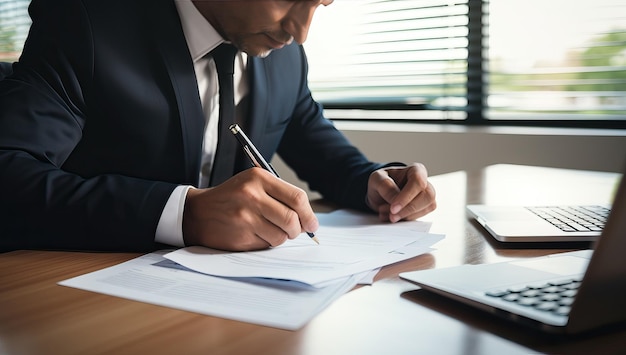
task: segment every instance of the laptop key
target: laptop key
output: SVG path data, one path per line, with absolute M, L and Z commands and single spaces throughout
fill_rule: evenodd
M 555 314 L 565 316 L 569 315 L 569 314 L 571 307 L 567 306 L 561 306 L 552 311 L 555 313 Z
M 519 294 L 523 297 L 535 297 L 540 295 L 542 293 L 538 290 L 531 289 L 522 292 Z
M 533 306 L 541 302 L 540 301 L 538 298 L 532 297 L 522 297 L 517 300 L 518 305 L 519 304 L 525 306 Z
M 551 311 L 557 309 L 560 305 L 556 302 L 540 302 L 533 306 L 536 308 L 536 309 L 544 311 Z
M 580 284 L 579 282 L 572 282 L 572 283 L 560 286 L 563 287 L 565 289 L 569 289 L 573 290 L 574 289 L 578 289 Z
M 575 297 L 577 293 L 577 290 L 575 289 L 571 290 L 566 290 L 563 292 L 561 294 L 566 297 Z
M 570 306 L 573 304 L 574 300 L 574 298 L 565 297 L 563 298 L 562 298 L 558 301 L 559 305 L 564 306 Z
M 528 290 L 529 288 L 528 286 L 524 285 L 525 286 L 521 286 L 511 287 L 507 290 L 514 293 L 519 293 Z
M 584 226 L 577 223 L 572 222 L 567 224 L 574 229 L 578 231 L 588 231 L 589 229 Z
M 562 297 L 558 294 L 544 294 L 541 296 L 541 300 L 544 301 L 557 301 L 561 299 Z
M 548 286 L 550 287 L 543 288 L 541 291 L 545 293 L 558 293 L 564 291 L 564 290 L 565 289 L 560 286 Z
M 515 302 L 521 298 L 522 298 L 519 293 L 511 293 L 502 297 L 503 300 L 511 302 Z
M 497 298 L 502 297 L 512 292 L 508 291 L 509 290 L 492 290 L 494 291 L 490 291 L 486 292 L 486 295 L 491 297 L 495 297 Z
M 532 289 L 541 289 L 549 286 L 552 284 L 544 283 L 538 283 L 536 284 L 531 284 L 527 285 L 527 288 Z

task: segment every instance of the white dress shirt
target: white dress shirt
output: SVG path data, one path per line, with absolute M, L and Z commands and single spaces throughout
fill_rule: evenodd
M 208 186 L 215 153 L 217 148 L 219 113 L 219 104 L 217 71 L 213 59 L 205 55 L 225 41 L 190 0 L 176 0 L 176 5 L 181 21 L 188 48 L 193 62 L 198 85 L 198 89 L 205 119 L 205 125 L 200 174 L 198 178 L 198 186 L 202 188 Z M 182 247 L 184 243 L 182 229 L 182 223 L 184 207 L 187 192 L 192 186 L 178 186 L 172 193 L 166 204 L 158 224 L 155 237 L 156 242 Z M 243 111 L 239 104 L 248 92 L 248 84 L 245 76 L 247 55 L 240 51 L 235 60 L 234 83 L 235 93 L 236 114 L 240 119 Z

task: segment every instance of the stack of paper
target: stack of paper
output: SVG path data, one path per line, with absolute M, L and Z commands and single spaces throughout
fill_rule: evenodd
M 317 245 L 305 234 L 280 246 L 262 251 L 240 253 L 226 252 L 200 247 L 189 247 L 166 253 L 152 253 L 116 266 L 61 282 L 63 285 L 210 315 L 291 330 L 298 329 L 340 296 L 351 289 L 365 277 L 372 277 L 372 270 L 429 252 L 432 246 L 444 236 L 426 233 L 431 226 L 426 222 L 379 223 L 377 217 L 341 210 L 328 214 L 318 214 L 320 225 L 317 235 L 321 244 Z

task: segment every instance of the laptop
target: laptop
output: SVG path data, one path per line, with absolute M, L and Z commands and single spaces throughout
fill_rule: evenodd
M 600 236 L 607 218 L 611 210 L 611 205 L 562 205 L 534 206 L 507 206 L 485 205 L 467 205 L 466 209 L 471 218 L 475 220 L 498 241 L 507 243 L 536 242 L 594 242 Z
M 626 263 L 623 258 L 626 247 L 626 179 L 622 179 L 602 234 L 594 244 L 594 250 L 583 250 L 497 263 L 476 265 L 465 265 L 454 267 L 400 273 L 400 278 L 418 285 L 424 289 L 479 308 L 519 323 L 525 324 L 546 332 L 563 333 L 578 333 L 626 321 Z

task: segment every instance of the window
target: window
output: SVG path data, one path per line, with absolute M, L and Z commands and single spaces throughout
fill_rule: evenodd
M 550 0 L 498 1 L 492 0 L 490 5 L 489 62 L 489 82 L 487 119 L 568 120 L 624 120 L 626 116 L 626 3 L 622 0 L 598 0 L 594 1 L 574 0 Z
M 462 108 L 467 105 L 468 31 L 468 0 L 449 1 L 435 0 L 394 0 L 390 1 L 370 0 L 345 0 L 335 2 L 326 8 L 320 8 L 315 16 L 308 41 L 305 45 L 310 61 L 310 84 L 315 97 L 328 108 L 367 109 L 423 110 L 418 114 L 405 111 L 405 117 L 463 120 L 467 117 Z
M 11 62 L 17 60 L 20 54 L 30 26 L 30 18 L 28 17 L 27 8 L 30 0 L 0 0 L 0 61 Z
M 626 128 L 626 2 L 621 0 L 464 0 L 344 0 L 317 11 L 306 46 L 311 68 L 309 80 L 314 96 L 323 103 L 332 118 L 357 118 L 432 120 L 466 124 L 512 124 Z

